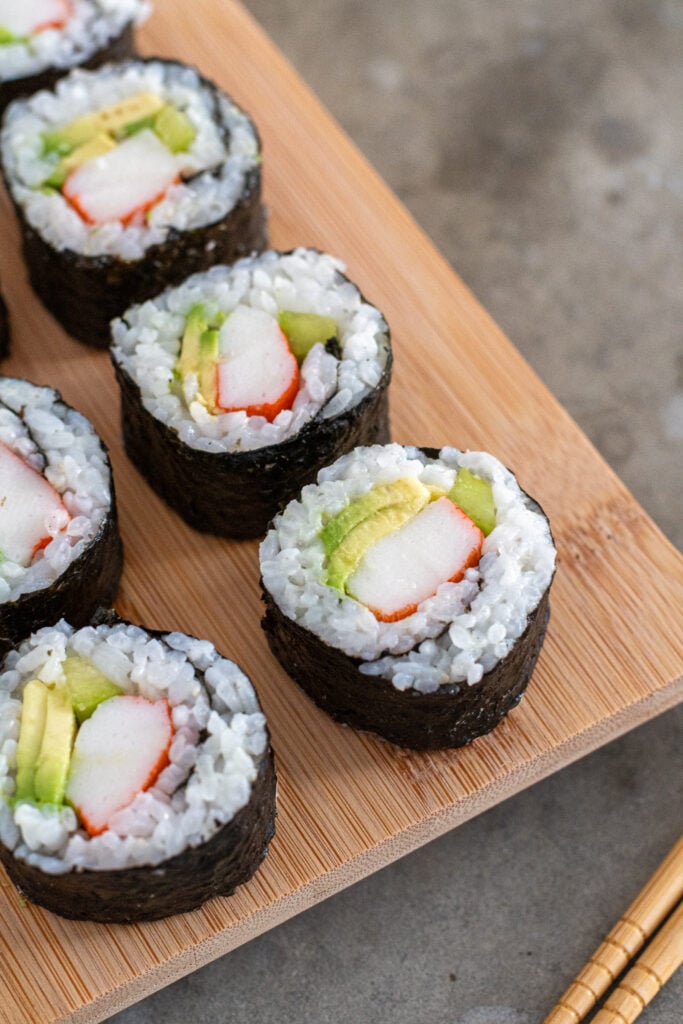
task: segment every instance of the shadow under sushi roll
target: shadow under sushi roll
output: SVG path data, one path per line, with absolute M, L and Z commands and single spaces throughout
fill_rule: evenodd
M 208 642 L 177 633 L 149 632 L 113 617 L 106 623 L 75 631 L 64 622 L 38 632 L 7 657 L 0 680 L 0 699 L 5 703 L 0 730 L 19 731 L 16 753 L 0 783 L 0 858 L 13 882 L 34 902 L 63 917 L 114 923 L 152 920 L 197 909 L 210 898 L 230 895 L 258 869 L 274 834 L 276 777 L 268 730 L 255 692 L 247 677 Z M 75 733 L 57 778 L 27 767 L 35 699 L 67 701 Z M 147 763 L 134 763 L 144 757 L 156 766 L 150 777 Z M 43 737 L 48 735 L 50 703 Z M 165 746 L 165 758 L 153 760 Z
M 554 572 L 554 547 L 547 519 L 538 504 L 520 489 L 511 473 L 487 453 L 390 446 L 356 451 L 320 473 L 316 487 L 310 487 L 276 519 L 260 549 L 265 613 L 262 624 L 273 654 L 308 695 L 337 721 L 372 732 L 395 744 L 416 750 L 459 747 L 492 730 L 523 696 L 539 655 L 549 619 L 549 591 Z M 375 609 L 358 597 L 377 594 Z

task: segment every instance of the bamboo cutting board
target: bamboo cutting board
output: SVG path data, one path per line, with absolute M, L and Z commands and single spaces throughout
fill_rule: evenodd
M 270 855 L 253 880 L 228 900 L 215 900 L 197 913 L 139 926 L 106 926 L 67 922 L 23 902 L 0 871 L 0 1022 L 97 1022 L 386 864 L 682 700 L 683 561 L 396 201 L 237 2 L 165 0 L 141 33 L 141 51 L 190 61 L 225 88 L 255 117 L 264 140 L 266 195 L 271 215 L 271 240 L 278 248 L 312 244 L 341 256 L 364 293 L 385 312 L 392 329 L 396 362 L 391 394 L 393 435 L 399 442 L 489 449 L 515 470 L 523 487 L 538 499 L 549 514 L 560 553 L 547 641 L 525 700 L 494 733 L 457 752 L 413 754 L 335 725 L 300 693 L 273 660 L 261 635 L 256 543 L 235 543 L 195 534 L 165 507 L 130 466 L 121 448 L 115 383 L 106 353 L 92 352 L 67 337 L 41 307 L 27 286 L 13 226 L 3 231 L 1 275 L 12 313 L 15 353 L 2 369 L 61 389 L 65 399 L 90 417 L 112 451 L 126 554 L 125 576 L 117 608 L 125 616 L 154 628 L 177 629 L 208 638 L 242 665 L 257 685 L 270 723 L 279 771 L 279 817 Z M 2 222 L 12 224 L 5 196 Z

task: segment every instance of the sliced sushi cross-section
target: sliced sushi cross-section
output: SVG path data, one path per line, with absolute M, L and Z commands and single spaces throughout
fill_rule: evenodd
M 29 565 L 37 551 L 46 546 L 58 530 L 66 527 L 70 518 L 59 496 L 46 479 L 28 465 L 5 444 L 0 443 L 0 551 L 4 558 L 23 566 Z
M 179 633 L 150 633 L 111 614 L 106 622 L 75 631 L 64 619 L 29 636 L 0 668 L 0 748 L 10 755 L 0 757 L 0 793 L 8 794 L 0 816 L 0 862 L 26 897 L 65 917 L 123 923 L 154 919 L 193 910 L 214 896 L 228 896 L 251 877 L 265 855 L 274 831 L 276 778 L 267 725 L 252 684 L 236 664 L 221 656 L 209 642 Z
M 12 377 L 0 377 L 0 656 L 37 628 L 63 617 L 84 626 L 98 609 L 110 607 L 119 585 L 123 554 L 118 528 L 113 480 L 106 450 L 89 422 L 79 413 L 65 404 L 55 390 Z
M 520 702 L 538 658 L 549 615 L 548 591 L 555 571 L 555 548 L 547 518 L 538 503 L 521 489 L 511 472 L 490 453 L 391 445 L 358 447 L 329 466 L 276 516 L 260 550 L 261 579 L 266 611 L 262 623 L 272 651 L 289 674 L 321 708 L 342 723 L 374 732 L 398 745 L 414 749 L 457 748 L 490 731 Z

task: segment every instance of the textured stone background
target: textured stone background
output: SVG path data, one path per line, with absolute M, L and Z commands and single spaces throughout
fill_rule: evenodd
M 247 0 L 248 7 L 292 61 L 668 536 L 683 548 L 683 245 L 683 5 L 675 0 L 498 0 Z M 656 720 L 115 1018 L 116 1024 L 253 1024 L 538 1024 L 674 842 L 682 820 L 683 716 L 681 708 Z M 644 1024 L 680 1024 L 683 1014 L 681 971 L 640 1017 Z
M 458 272 L 674 543 L 683 548 L 683 201 L 683 4 L 678 0 L 507 0 L 498 3 L 462 0 L 249 0 L 245 3 L 410 210 Z

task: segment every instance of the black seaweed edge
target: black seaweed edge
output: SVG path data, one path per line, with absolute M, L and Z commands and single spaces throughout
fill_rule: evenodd
M 127 455 L 155 491 L 194 529 L 234 539 L 251 539 L 263 536 L 271 519 L 305 484 L 314 480 L 319 470 L 356 446 L 388 442 L 390 437 L 388 392 L 393 366 L 391 333 L 387 324 L 386 337 L 387 360 L 378 384 L 353 407 L 328 420 L 319 414 L 303 426 L 297 434 L 280 443 L 241 452 L 204 452 L 187 446 L 174 431 L 145 409 L 138 385 L 112 354 L 112 360 L 121 393 L 121 423 Z
M 110 322 L 132 305 L 142 302 L 192 274 L 207 270 L 216 263 L 228 263 L 264 249 L 267 244 L 266 214 L 261 202 L 262 176 L 260 163 L 246 173 L 241 196 L 223 218 L 187 231 L 171 228 L 165 241 L 148 247 L 141 258 L 129 261 L 110 255 L 86 256 L 68 248 L 57 250 L 29 224 L 22 207 L 14 198 L 4 164 L 2 170 L 6 189 L 15 211 L 20 231 L 23 254 L 32 288 L 42 303 L 72 337 L 94 348 L 107 349 L 110 341 Z M 136 58 L 118 63 L 159 64 L 190 69 L 196 73 L 201 88 L 206 89 L 214 100 L 221 94 L 248 119 L 255 134 L 259 155 L 262 151 L 261 138 L 253 119 L 234 99 L 195 67 L 182 61 L 152 57 Z
M 318 706 L 339 723 L 373 733 L 398 746 L 414 750 L 450 749 L 460 747 L 489 732 L 520 702 L 533 672 L 544 640 L 550 613 L 549 593 L 554 574 L 538 603 L 527 617 L 525 629 L 508 654 L 483 676 L 479 683 L 470 686 L 466 683 L 444 683 L 435 691 L 426 694 L 412 689 L 400 691 L 388 680 L 360 673 L 361 661 L 326 643 L 284 614 L 261 581 L 265 612 L 261 623 L 272 653 L 288 674 Z M 539 503 L 522 490 L 525 504 L 544 517 L 550 530 L 548 518 Z M 438 457 L 440 449 L 420 448 L 428 458 Z
M 38 73 L 13 79 L 0 80 L 0 117 L 8 105 L 16 99 L 25 98 L 40 90 L 52 90 L 59 80 L 74 69 L 93 70 L 106 63 L 125 60 L 134 54 L 134 21 L 130 19 L 116 36 L 112 36 L 108 43 L 87 57 L 62 68 L 58 67 L 50 67 Z
M 59 875 L 52 875 L 19 859 L 0 841 L 0 859 L 13 883 L 32 902 L 64 918 L 97 922 L 126 924 L 155 920 L 196 910 L 213 897 L 227 897 L 253 876 L 265 858 L 275 832 L 277 776 L 269 729 L 267 725 L 268 744 L 260 761 L 257 776 L 252 784 L 248 803 L 206 841 L 156 865 L 104 870 L 74 869 Z M 130 624 L 111 609 L 103 609 L 94 621 L 98 624 Z M 145 629 L 147 634 L 164 642 L 170 631 Z M 259 710 L 262 706 L 254 687 Z
M 109 509 L 95 535 L 77 558 L 47 588 L 20 595 L 16 600 L 0 603 L 0 658 L 35 630 L 63 618 L 78 627 L 87 625 L 100 608 L 112 606 L 118 590 L 123 567 L 123 547 L 119 531 L 114 478 L 107 446 L 97 434 L 99 443 L 104 453 L 110 481 L 110 502 Z M 57 389 L 49 388 L 54 397 L 55 403 L 77 412 L 65 402 Z

